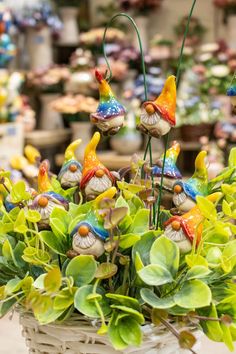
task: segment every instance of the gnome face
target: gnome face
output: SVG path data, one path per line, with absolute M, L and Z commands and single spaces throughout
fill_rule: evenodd
M 174 193 L 173 197 L 173 201 L 175 205 L 178 210 L 184 213 L 188 211 L 193 208 L 196 204 L 194 200 L 185 193 L 183 186 L 182 188 L 182 184 L 175 183 L 173 189 Z
M 74 251 L 78 254 L 92 255 L 96 257 L 100 257 L 104 252 L 104 242 L 94 230 L 90 223 L 86 222 L 80 222 L 77 226 L 75 231 L 72 234 L 73 239 L 72 243 L 72 247 Z
M 140 119 L 141 123 L 139 127 L 139 129 L 140 129 L 149 134 L 152 136 L 157 138 L 166 134 L 170 131 L 171 127 L 171 126 L 168 121 L 164 120 L 160 112 L 156 106 L 152 102 L 143 105 L 141 114 Z
M 111 178 L 107 175 L 105 170 L 101 168 L 98 168 L 93 177 L 89 180 L 85 187 L 84 191 L 87 198 L 89 200 L 95 199 L 97 196 L 104 192 L 108 189 L 112 187 L 112 182 Z
M 96 117 L 95 113 L 94 115 L 91 115 L 91 122 L 95 124 L 98 129 L 102 131 L 104 135 L 115 135 L 120 129 L 123 126 L 124 122 L 124 115 L 120 115 L 113 117 L 105 119 L 103 119 Z
M 63 166 L 58 176 L 58 180 L 60 181 L 62 188 L 66 188 L 65 189 L 73 187 L 79 186 L 82 176 L 82 168 L 78 161 L 73 160 L 71 161 L 70 161 Z
M 179 248 L 181 253 L 187 253 L 192 250 L 192 245 L 184 230 L 181 225 L 180 221 L 176 220 L 173 220 L 171 223 L 166 226 L 164 234 L 167 237 L 173 241 L 177 244 Z

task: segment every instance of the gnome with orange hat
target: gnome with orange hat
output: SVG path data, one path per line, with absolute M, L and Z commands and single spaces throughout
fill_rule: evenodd
M 166 155 L 164 170 L 163 177 L 163 185 L 164 189 L 165 189 L 172 192 L 174 183 L 175 183 L 177 179 L 182 179 L 182 176 L 179 170 L 176 165 L 176 162 L 180 152 L 180 146 L 178 142 L 174 141 L 171 147 L 167 150 Z M 163 165 L 164 155 L 162 155 L 157 161 L 155 166 L 152 167 L 152 173 L 155 178 L 155 182 L 158 188 L 159 187 L 162 173 L 162 169 Z
M 154 101 L 147 101 L 143 103 L 142 108 L 140 119 L 140 124 L 137 128 L 143 132 L 157 138 L 166 134 L 169 132 L 172 126 L 175 126 L 176 122 L 175 116 L 176 106 L 176 85 L 175 78 L 173 75 L 168 77 L 166 81 L 163 89 L 161 93 L 158 98 Z
M 105 191 L 113 186 L 117 177 L 115 172 L 111 172 L 101 163 L 96 154 L 96 149 L 98 144 L 100 140 L 100 133 L 96 132 L 93 136 L 91 140 L 88 144 L 85 150 L 83 167 L 82 174 L 82 179 L 80 183 L 80 187 L 85 195 L 87 200 L 92 200 Z
M 184 213 L 188 211 L 196 205 L 196 198 L 198 195 L 205 196 L 208 194 L 208 172 L 205 163 L 205 158 L 207 154 L 206 151 L 201 151 L 197 156 L 195 160 L 195 171 L 192 177 L 186 181 L 178 181 L 174 183 L 173 190 L 174 194 L 173 197 L 173 201 L 175 205 L 180 212 Z
M 201 212 L 197 205 L 190 210 L 190 211 L 186 213 L 181 216 L 174 216 L 165 222 L 164 227 L 165 225 L 165 230 L 164 235 L 176 243 L 180 249 L 181 253 L 186 253 L 192 250 L 192 245 L 193 241 L 196 237 L 196 246 L 201 241 L 204 217 Z M 222 193 L 214 193 L 206 198 L 212 202 L 216 202 L 221 197 Z
M 100 100 L 99 105 L 96 112 L 91 114 L 90 117 L 91 122 L 95 124 L 97 128 L 98 128 L 102 131 L 104 135 L 113 135 L 117 133 L 123 125 L 126 111 L 124 107 L 118 102 L 113 93 L 110 86 L 107 81 L 101 74 L 97 69 L 95 73 L 96 78 L 99 84 L 99 88 Z

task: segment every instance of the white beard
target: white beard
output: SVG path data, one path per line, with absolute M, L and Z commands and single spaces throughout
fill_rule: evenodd
M 82 174 L 80 170 L 75 171 L 77 172 L 72 172 L 69 170 L 65 172 L 60 181 L 61 185 L 63 186 L 67 186 L 74 187 L 80 184 Z
M 152 129 L 156 129 L 157 130 L 159 135 L 162 136 L 166 134 L 170 131 L 171 127 L 171 126 L 166 120 L 162 119 L 158 113 L 156 111 L 154 114 L 150 115 L 147 113 L 145 109 L 143 109 L 141 113 L 140 120 L 142 125 L 148 130 Z
M 177 231 L 172 228 L 171 224 L 167 226 L 164 233 L 166 237 L 175 242 L 178 246 L 181 252 L 182 253 L 186 253 L 192 250 L 192 245 L 190 241 L 185 235 L 181 227 L 181 229 Z
M 98 238 L 90 232 L 88 236 L 85 237 L 81 237 L 78 233 L 74 235 L 73 240 L 72 246 L 74 251 L 76 251 L 78 254 L 93 255 L 97 257 L 100 257 L 104 252 L 105 251 L 103 242 Z
M 101 131 L 105 132 L 111 129 L 112 128 L 118 128 L 123 126 L 124 120 L 124 116 L 122 115 L 120 116 L 119 116 L 105 120 L 98 120 L 94 123 Z
M 111 187 L 112 187 L 112 183 L 110 179 L 107 175 L 103 175 L 105 176 L 99 178 L 95 176 L 91 178 L 85 188 L 85 192 L 86 196 L 91 195 L 98 195 L 102 193 Z

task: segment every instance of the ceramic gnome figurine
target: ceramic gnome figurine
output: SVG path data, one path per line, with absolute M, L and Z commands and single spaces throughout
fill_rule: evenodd
M 173 190 L 174 193 L 173 197 L 173 201 L 176 207 L 181 213 L 185 213 L 195 206 L 196 202 L 196 198 L 198 195 L 205 196 L 208 194 L 208 174 L 207 169 L 205 163 L 205 158 L 207 154 L 206 151 L 201 151 L 197 156 L 195 162 L 195 171 L 192 177 L 186 181 L 178 181 L 174 183 Z
M 105 252 L 104 245 L 105 240 L 109 237 L 108 231 L 104 229 L 103 224 L 99 219 L 96 214 L 96 210 L 99 206 L 100 201 L 106 198 L 112 199 L 116 193 L 116 187 L 112 187 L 106 191 L 96 198 L 93 204 L 93 209 L 86 215 L 86 219 L 81 221 L 76 225 L 71 234 L 72 240 L 72 250 L 66 253 L 70 258 L 80 254 L 92 255 L 96 257 L 99 257 Z
M 80 185 L 80 183 L 82 176 L 82 166 L 76 158 L 75 153 L 75 151 L 81 143 L 82 141 L 83 140 L 79 139 L 71 143 L 67 148 L 65 152 L 64 162 L 58 176 L 58 179 L 61 184 L 62 188 L 66 189 L 69 188 L 75 187 Z
M 163 187 L 165 189 L 168 191 L 172 192 L 173 188 L 173 186 L 176 180 L 182 179 L 182 176 L 179 170 L 176 165 L 176 162 L 180 152 L 180 146 L 178 142 L 174 141 L 171 147 L 167 150 L 166 155 L 164 170 Z M 158 160 L 156 164 L 152 169 L 152 173 L 155 178 L 155 182 L 157 186 L 158 187 L 159 187 L 161 179 L 164 155 L 162 155 Z
M 137 128 L 143 132 L 157 138 L 166 134 L 169 132 L 172 126 L 175 126 L 176 122 L 175 114 L 176 108 L 176 81 L 174 76 L 169 76 L 166 81 L 163 89 L 161 93 L 158 98 L 154 101 L 148 101 L 144 102 L 141 109 L 140 124 Z
M 96 151 L 97 146 L 100 140 L 100 133 L 96 132 L 87 146 L 85 150 L 83 167 L 82 174 L 82 179 L 80 185 L 81 190 L 84 194 L 87 200 L 91 200 L 96 198 L 100 194 L 113 186 L 116 180 L 115 173 L 110 172 L 100 161 L 97 156 Z
M 236 113 L 236 84 L 232 85 L 231 85 L 227 91 L 227 96 L 229 96 L 231 101 L 231 103 L 233 107 L 233 112 Z
M 38 180 L 38 195 L 34 198 L 30 208 L 39 212 L 41 216 L 41 220 L 39 221 L 39 225 L 40 229 L 49 228 L 49 218 L 52 211 L 55 206 L 61 208 L 68 210 L 69 202 L 63 197 L 59 194 L 53 192 L 51 183 L 48 175 L 49 171 L 49 162 L 45 159 L 40 165 L 39 169 Z
M 25 157 L 20 155 L 13 156 L 10 161 L 10 164 L 13 169 L 20 170 L 26 178 L 27 179 L 37 178 L 39 170 L 39 166 L 41 159 L 41 155 L 39 151 L 34 147 L 30 145 L 26 145 L 24 149 L 24 153 Z
M 102 76 L 100 72 L 96 69 L 95 74 L 96 78 L 99 84 L 99 88 L 100 100 L 99 105 L 96 112 L 90 115 L 91 122 L 96 125 L 96 127 L 102 131 L 104 135 L 113 135 L 117 133 L 123 125 L 126 111 L 124 107 L 118 102 L 113 93 L 110 86 L 106 80 Z
M 164 225 L 165 229 L 164 233 L 166 237 L 167 237 L 176 243 L 180 249 L 181 253 L 186 253 L 191 251 L 193 242 L 196 236 L 196 246 L 201 241 L 204 217 L 201 212 L 197 205 L 190 210 L 190 211 L 186 213 L 181 216 L 174 216 L 167 220 Z M 222 193 L 215 193 L 206 197 L 208 200 L 214 203 L 221 197 Z

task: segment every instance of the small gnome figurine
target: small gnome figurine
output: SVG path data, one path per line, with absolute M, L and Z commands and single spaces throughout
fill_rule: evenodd
M 76 225 L 71 234 L 72 240 L 72 250 L 67 252 L 68 257 L 72 258 L 73 257 L 80 254 L 92 255 L 96 257 L 100 257 L 105 251 L 104 246 L 104 242 L 109 236 L 108 231 L 104 229 L 103 224 L 98 218 L 96 214 L 96 210 L 99 206 L 100 201 L 106 198 L 112 199 L 116 193 L 116 187 L 112 187 L 106 191 L 95 199 L 93 203 L 93 209 L 86 215 L 86 219 L 81 221 Z
M 30 209 L 36 210 L 40 213 L 41 217 L 39 224 L 40 229 L 44 229 L 49 227 L 49 221 L 50 215 L 52 211 L 55 206 L 61 208 L 68 210 L 69 202 L 63 197 L 60 194 L 53 192 L 52 186 L 48 175 L 49 173 L 49 162 L 45 159 L 40 165 L 39 169 L 38 180 L 38 190 L 39 194 L 37 194 L 33 200 L 31 206 L 30 204 Z
M 102 76 L 100 72 L 97 70 L 94 72 L 99 85 L 100 102 L 96 112 L 91 114 L 90 117 L 91 122 L 95 124 L 97 128 L 101 130 L 104 135 L 113 135 L 117 133 L 123 125 L 126 111 L 124 107 L 118 102 L 113 93 L 110 86 L 106 80 Z
M 231 101 L 231 103 L 233 107 L 233 113 L 236 114 L 236 84 L 232 85 L 231 85 L 227 91 L 227 96 L 229 96 Z
M 116 180 L 115 173 L 111 172 L 101 163 L 96 154 L 96 149 L 98 144 L 100 140 L 100 133 L 96 132 L 93 136 L 91 140 L 88 144 L 85 150 L 83 167 L 82 174 L 82 179 L 80 184 L 80 188 L 85 195 L 87 200 L 91 200 L 96 198 L 100 194 L 104 192 L 113 186 Z
M 182 176 L 179 170 L 176 165 L 176 162 L 180 152 L 180 146 L 178 142 L 174 141 L 171 147 L 167 150 L 166 155 L 164 170 L 163 187 L 168 191 L 172 192 L 173 188 L 173 186 L 176 180 L 182 179 Z M 152 169 L 152 173 L 155 178 L 155 182 L 157 185 L 157 187 L 159 187 L 161 179 L 163 162 L 164 158 L 163 154 L 158 160 L 156 164 Z
M 180 212 L 185 213 L 194 207 L 196 203 L 196 198 L 198 195 L 205 196 L 208 194 L 208 174 L 206 166 L 204 161 L 207 154 L 206 151 L 201 151 L 197 156 L 195 160 L 195 171 L 192 177 L 186 181 L 178 181 L 174 183 L 173 190 L 174 194 L 173 197 L 173 201 L 176 207 Z
M 176 109 L 176 85 L 175 78 L 173 75 L 168 77 L 166 81 L 163 89 L 161 93 L 158 98 L 154 101 L 148 101 L 144 102 L 141 109 L 140 124 L 137 128 L 144 133 L 152 136 L 158 138 L 168 133 L 173 125 L 174 127 L 176 123 L 175 113 Z
M 165 230 L 164 235 L 176 243 L 180 249 L 180 253 L 186 253 L 191 251 L 194 238 L 196 237 L 196 246 L 200 242 L 202 235 L 203 223 L 204 217 L 201 213 L 199 208 L 196 204 L 191 210 L 181 216 L 174 216 L 165 222 L 164 227 L 165 225 Z M 220 198 L 222 194 L 220 193 L 215 193 L 208 196 L 207 199 L 212 202 L 216 202 Z
M 79 186 L 82 176 L 82 166 L 77 160 L 75 155 L 75 151 L 81 143 L 82 141 L 83 140 L 79 139 L 71 143 L 67 148 L 65 152 L 65 155 L 64 162 L 60 171 L 58 175 L 58 179 L 61 184 L 62 188 L 66 189 L 74 187 Z

